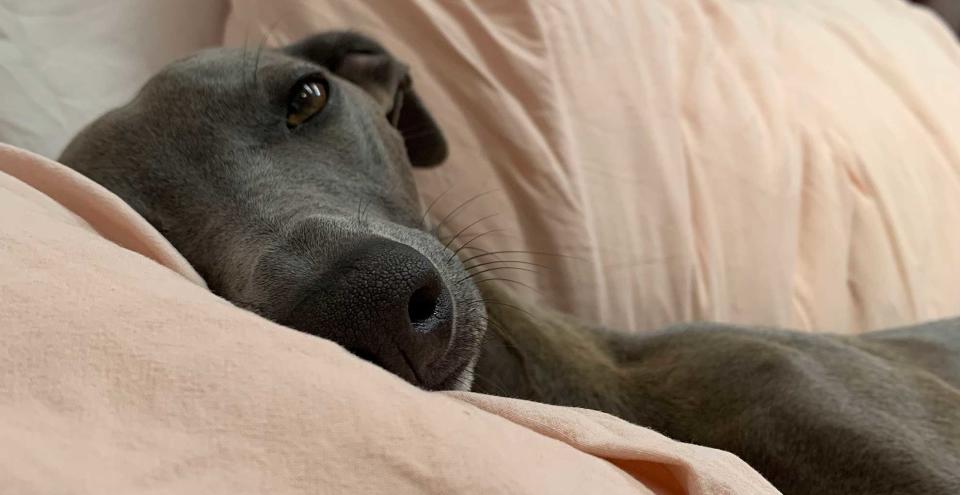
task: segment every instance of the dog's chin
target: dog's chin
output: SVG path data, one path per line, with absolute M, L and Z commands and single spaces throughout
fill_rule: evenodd
M 436 384 L 431 386 L 423 387 L 428 390 L 435 391 L 453 390 L 456 391 L 470 391 L 474 380 L 474 372 L 479 356 L 478 352 L 448 376 Z
M 467 391 L 471 390 L 474 377 L 474 371 L 472 366 L 471 368 L 465 370 L 458 376 L 454 377 L 452 381 L 442 384 L 440 390 Z

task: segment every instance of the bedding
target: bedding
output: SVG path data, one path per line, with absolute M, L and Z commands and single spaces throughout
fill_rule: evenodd
M 353 356 L 333 343 L 273 324 L 212 295 L 181 256 L 146 222 L 110 192 L 57 163 L 12 147 L 0 144 L 0 405 L 0 492 L 23 494 L 75 493 L 225 493 L 648 493 L 678 494 L 778 493 L 759 475 L 730 453 L 680 443 L 602 413 L 463 393 L 427 393 Z
M 531 297 L 618 328 L 640 332 L 680 321 L 702 319 L 854 332 L 960 313 L 960 190 L 960 48 L 940 19 L 901 0 L 673 0 L 580 2 L 391 0 L 169 1 L 97 0 L 83 4 L 53 0 L 0 4 L 0 139 L 53 158 L 81 125 L 127 98 L 162 64 L 207 45 L 278 45 L 321 29 L 352 27 L 375 35 L 412 66 L 417 87 L 451 140 L 452 160 L 441 168 L 417 173 L 425 206 L 432 203 L 435 223 L 480 194 L 444 223 L 451 233 L 486 215 L 497 214 L 468 230 L 473 247 L 511 251 L 502 257 L 529 260 L 547 267 L 503 276 L 536 289 Z M 583 493 L 776 493 L 754 472 L 730 454 L 679 443 L 601 414 L 468 394 L 421 392 L 329 343 L 282 328 L 236 308 L 207 292 L 200 277 L 153 229 L 109 192 L 32 153 L 3 145 L 0 151 L 0 438 L 0 491 L 16 493 L 308 493 L 328 491 Z
M 707 320 L 851 333 L 960 314 L 960 229 L 960 137 L 960 44 L 939 18 L 902 0 L 681 0 L 554 2 L 394 0 L 273 1 L 233 0 L 226 28 L 227 44 L 280 44 L 323 29 L 352 28 L 375 35 L 412 66 L 416 86 L 450 138 L 451 158 L 446 165 L 418 176 L 426 204 L 443 195 L 434 208 L 437 221 L 472 196 L 485 193 L 445 222 L 452 233 L 489 214 L 463 238 L 489 231 L 469 247 L 559 254 L 564 256 L 504 254 L 504 259 L 521 259 L 547 265 L 536 273 L 499 271 L 521 293 L 621 330 L 646 331 L 680 321 Z

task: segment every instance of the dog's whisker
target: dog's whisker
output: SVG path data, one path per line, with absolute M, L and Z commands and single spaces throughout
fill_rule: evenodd
M 247 58 L 249 39 L 249 31 L 245 31 L 243 43 L 241 47 L 240 58 L 240 66 L 241 78 L 240 78 L 244 88 L 249 92 L 251 90 L 246 79 L 242 74 L 246 74 Z
M 543 292 L 539 289 L 526 283 L 511 278 L 501 277 L 494 277 L 492 278 L 488 278 L 476 280 L 475 283 L 488 282 L 506 282 L 514 284 L 529 289 L 537 294 L 542 296 Z
M 489 253 L 489 251 L 483 248 L 474 246 L 470 246 L 462 248 L 466 251 L 479 251 L 485 253 Z
M 524 314 L 532 318 L 536 318 L 533 314 L 526 310 L 521 307 L 511 304 L 496 300 L 482 298 L 477 300 L 464 302 L 464 304 L 488 304 L 497 305 L 509 308 L 515 310 Z
M 255 55 L 252 73 L 253 88 L 256 88 L 258 84 L 258 76 L 259 66 L 263 50 L 267 42 L 268 34 L 265 34 L 261 41 L 258 45 Z
M 253 76 L 254 86 L 258 85 L 258 79 L 259 65 L 262 51 L 275 30 L 280 23 L 279 18 L 265 28 L 263 33 L 263 37 L 257 49 L 257 51 L 254 65 Z
M 492 251 L 486 252 L 461 260 L 461 263 L 466 263 L 475 259 L 487 256 L 491 256 L 501 254 L 527 254 L 537 256 L 557 257 L 585 262 L 588 260 L 574 256 L 555 253 L 534 251 L 516 250 L 502 250 L 500 251 Z
M 492 282 L 499 281 L 511 283 L 521 286 L 530 290 L 543 297 L 543 292 L 536 288 L 522 282 L 507 278 L 499 277 L 494 278 L 490 278 L 482 279 L 474 281 L 475 285 L 476 284 L 487 282 Z
M 439 201 L 442 198 L 449 192 L 454 188 L 452 183 L 448 188 L 434 198 L 425 210 L 422 216 L 420 223 L 425 228 L 427 227 L 426 222 L 429 214 L 432 209 Z
M 494 189 L 477 194 L 463 202 L 458 206 L 449 212 L 437 225 L 433 230 L 433 234 L 436 236 L 440 228 L 458 212 L 471 203 L 482 197 L 498 191 L 497 189 Z
M 494 267 L 479 271 L 480 272 L 473 273 L 462 279 L 457 282 L 458 283 L 471 279 L 482 274 L 499 270 L 508 270 L 523 271 L 536 274 L 540 273 L 536 271 L 528 268 L 508 266 L 501 266 L 499 267 Z
M 447 261 L 448 262 L 452 261 L 456 257 L 459 252 L 468 246 L 473 242 L 482 237 L 494 233 L 503 232 L 507 229 L 493 229 L 478 234 L 474 236 L 455 250 L 450 256 Z
M 459 239 L 475 235 L 479 233 L 485 232 L 485 230 L 478 230 L 476 231 L 467 231 L 459 232 L 460 234 Z M 444 243 L 455 237 L 455 235 L 441 235 L 437 239 Z M 505 237 L 509 235 L 509 229 L 499 229 L 499 231 L 503 232 Z
M 370 205 L 371 205 L 372 201 L 368 200 L 364 205 L 361 211 L 360 216 L 360 221 L 363 222 L 365 221 L 364 218 L 366 215 Z
M 452 243 L 469 229 L 481 222 L 488 219 L 495 217 L 499 215 L 499 213 L 495 213 L 482 217 L 466 226 L 459 231 L 444 244 L 444 248 L 448 249 Z
M 493 264 L 504 263 L 512 263 L 531 266 L 534 266 L 548 270 L 553 267 L 539 263 L 522 260 L 494 260 L 492 261 L 483 262 L 468 266 L 464 266 L 464 269 L 469 272 L 469 271 L 479 267 Z

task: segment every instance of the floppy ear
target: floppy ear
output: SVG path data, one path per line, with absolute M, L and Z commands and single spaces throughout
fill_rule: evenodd
M 414 90 L 407 66 L 396 59 L 377 42 L 357 33 L 346 31 L 332 31 L 317 34 L 285 47 L 283 51 L 291 55 L 311 61 L 327 68 L 332 72 L 362 88 L 380 104 L 392 125 L 397 128 L 403 137 L 410 162 L 413 166 L 426 167 L 442 163 L 447 158 L 447 144 L 442 132 Z

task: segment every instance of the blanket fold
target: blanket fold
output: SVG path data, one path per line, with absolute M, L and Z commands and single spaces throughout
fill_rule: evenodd
M 427 393 L 357 358 L 331 342 L 287 329 L 237 308 L 209 292 L 189 266 L 153 228 L 110 192 L 50 160 L 5 145 L 0 150 L 0 379 L 0 493 L 37 494 L 62 493 L 600 493 L 777 493 L 765 480 L 732 454 L 677 442 L 604 414 L 463 393 Z

